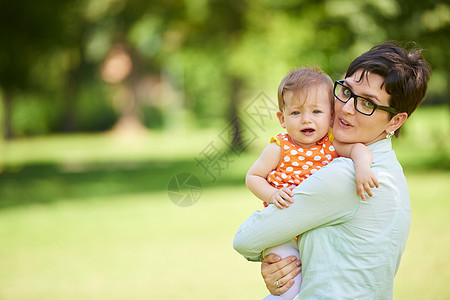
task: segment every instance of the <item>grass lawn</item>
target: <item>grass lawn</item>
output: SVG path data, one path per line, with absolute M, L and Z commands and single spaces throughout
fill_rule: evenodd
M 176 144 L 185 146 L 174 150 L 174 142 L 158 132 L 134 139 L 124 139 L 106 135 L 81 135 L 48 137 L 20 140 L 0 145 L 0 289 L 0 299 L 206 299 L 261 299 L 267 294 L 259 273 L 259 264 L 247 262 L 231 248 L 233 237 L 238 225 L 260 205 L 244 187 L 243 175 L 266 141 L 258 141 L 249 153 L 233 157 L 229 167 L 215 182 L 203 174 L 193 159 L 217 134 L 213 130 L 177 136 Z M 445 137 L 450 127 L 440 126 L 435 130 L 432 119 L 443 120 L 441 124 L 448 125 L 445 118 L 436 118 L 436 114 L 445 117 L 448 111 L 424 109 L 411 119 L 404 138 L 396 142 L 398 157 L 404 166 L 410 189 L 413 221 L 407 247 L 395 281 L 395 299 L 450 299 L 450 235 L 446 232 L 450 225 L 450 181 L 448 141 L 432 139 L 428 134 Z M 167 191 L 167 184 L 174 175 L 184 171 L 195 173 L 200 179 L 203 187 L 200 199 L 191 207 L 179 207 L 170 201 Z M 419 134 L 427 143 L 416 140 Z
M 265 293 L 258 264 L 248 262 L 233 251 L 231 244 L 235 230 L 240 223 L 256 206 L 245 189 L 241 187 L 223 187 L 204 190 L 200 200 L 192 207 L 182 208 L 174 205 L 164 192 L 125 195 L 88 199 L 62 199 L 56 203 L 29 205 L 5 209 L 0 212 L 0 283 L 0 299 L 261 299 Z M 450 238 L 448 234 L 450 203 L 442 194 L 450 194 L 449 174 L 444 172 L 435 172 L 424 175 L 417 173 L 407 174 L 411 189 L 413 212 L 413 222 L 407 248 L 395 284 L 395 299 L 449 299 L 450 261 L 448 254 L 450 247 Z M 429 186 L 431 191 L 425 192 L 421 185 Z

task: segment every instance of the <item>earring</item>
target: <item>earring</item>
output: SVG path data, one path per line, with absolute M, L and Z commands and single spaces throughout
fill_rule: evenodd
M 386 138 L 391 138 L 394 134 L 395 132 L 393 131 L 389 131 L 387 135 L 386 134 Z

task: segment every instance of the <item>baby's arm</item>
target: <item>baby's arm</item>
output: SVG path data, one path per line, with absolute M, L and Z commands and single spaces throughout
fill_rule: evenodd
M 290 188 L 286 188 L 278 189 L 270 185 L 267 180 L 268 174 L 278 166 L 281 155 L 281 147 L 275 143 L 270 143 L 263 151 L 261 155 L 250 168 L 246 176 L 246 185 L 252 193 L 260 199 L 270 204 L 275 204 L 278 208 L 282 209 L 289 206 L 289 203 L 293 203 L 293 194 Z
M 372 153 L 370 151 L 366 146 L 360 143 L 350 144 L 346 144 L 338 142 L 335 140 L 333 140 L 333 144 L 339 156 L 347 157 L 352 159 L 354 163 L 355 167 L 355 176 L 357 188 L 357 194 L 361 196 L 362 200 L 366 200 L 365 191 L 370 197 L 374 196 L 370 188 L 379 187 L 378 181 L 374 173 L 370 167 L 372 163 L 373 159 Z

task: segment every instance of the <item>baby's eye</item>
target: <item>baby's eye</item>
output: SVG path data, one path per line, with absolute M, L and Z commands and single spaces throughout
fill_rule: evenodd
M 318 114 L 322 112 L 319 110 L 313 110 L 314 115 L 315 114 Z
M 295 111 L 291 113 L 294 115 L 297 115 L 301 113 L 299 111 Z

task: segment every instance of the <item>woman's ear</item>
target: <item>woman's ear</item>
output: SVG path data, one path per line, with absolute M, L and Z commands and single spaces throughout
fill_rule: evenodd
M 286 128 L 284 118 L 284 114 L 282 112 L 278 111 L 277 114 L 277 116 L 282 127 L 282 128 Z
M 400 128 L 407 119 L 408 118 L 408 114 L 406 112 L 402 112 L 397 114 L 391 119 L 387 128 L 386 127 L 386 132 L 390 132 L 391 131 L 395 132 L 398 128 Z

